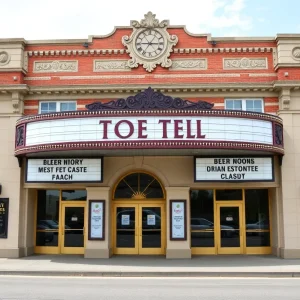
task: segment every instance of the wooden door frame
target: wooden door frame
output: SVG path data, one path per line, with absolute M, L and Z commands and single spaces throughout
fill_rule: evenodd
M 113 203 L 112 216 L 112 223 L 111 221 L 112 229 L 112 244 L 113 254 L 118 254 L 133 255 L 138 254 L 138 234 L 136 229 L 136 225 L 138 220 L 138 207 L 137 203 L 127 202 L 128 203 L 122 202 L 124 203 Z M 117 228 L 116 224 L 117 210 L 118 207 L 131 208 L 135 208 L 135 247 L 133 248 L 117 248 L 116 246 Z
M 86 223 L 86 202 L 72 201 L 61 202 L 61 213 L 60 218 L 61 222 L 60 223 L 61 225 L 59 231 L 59 237 L 60 253 L 63 254 L 84 254 L 85 248 L 85 244 L 87 228 Z M 84 220 L 83 237 L 84 243 L 83 247 L 64 247 L 64 236 L 65 216 L 65 208 L 67 208 L 68 207 L 82 207 L 84 210 Z
M 112 206 L 112 218 L 111 222 L 112 234 L 112 244 L 113 254 L 132 255 L 164 255 L 166 250 L 165 251 L 166 239 L 166 213 L 165 215 L 166 207 L 165 209 L 166 204 L 165 201 L 158 200 L 137 201 L 133 202 L 132 200 L 119 200 L 117 201 L 113 201 Z M 141 238 L 142 234 L 141 232 L 142 216 L 141 212 L 143 207 L 161 207 L 161 248 L 142 248 L 142 240 Z M 136 218 L 135 233 L 135 248 L 116 248 L 116 221 L 117 207 L 135 207 L 136 213 L 135 220 Z
M 139 222 L 138 226 L 139 232 L 139 255 L 161 255 L 165 254 L 165 239 L 166 235 L 165 230 L 166 223 L 165 216 L 165 203 L 158 204 L 158 203 L 154 204 L 150 203 L 141 203 L 138 208 L 139 212 Z M 142 245 L 142 209 L 145 207 L 157 207 L 161 208 L 161 248 L 143 248 Z
M 240 201 L 217 201 L 216 204 L 215 232 L 216 238 L 215 236 L 216 250 L 217 254 L 243 254 L 245 251 L 245 241 L 244 214 L 244 206 L 242 202 Z M 239 211 L 239 221 L 240 227 L 239 229 L 240 247 L 221 247 L 221 243 L 220 212 L 220 208 L 223 207 L 238 207 Z

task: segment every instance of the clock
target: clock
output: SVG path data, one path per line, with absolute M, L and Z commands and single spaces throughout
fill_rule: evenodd
M 173 64 L 169 56 L 173 50 L 172 48 L 178 43 L 178 37 L 175 35 L 170 35 L 167 30 L 169 24 L 168 20 L 159 21 L 152 12 L 148 12 L 140 22 L 133 20 L 131 24 L 133 30 L 130 36 L 126 35 L 122 37 L 122 43 L 127 49 L 126 51 L 131 58 L 126 63 L 127 67 L 132 68 L 137 68 L 140 64 L 145 68 L 147 72 L 151 72 L 159 65 L 164 68 L 168 68 Z
M 146 29 L 138 34 L 136 37 L 135 42 L 135 49 L 139 55 L 140 55 L 144 58 L 148 59 L 155 58 L 159 56 L 164 52 L 165 46 L 165 40 L 162 34 L 156 30 L 152 29 Z

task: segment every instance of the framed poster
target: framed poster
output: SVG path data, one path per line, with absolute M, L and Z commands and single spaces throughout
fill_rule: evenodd
M 175 240 L 181 241 L 186 240 L 187 240 L 187 230 L 186 209 L 186 200 L 170 200 L 170 240 L 176 241 Z
M 8 226 L 8 215 L 9 203 L 9 199 L 7 198 L 0 198 L 0 238 L 7 238 Z
M 105 200 L 90 200 L 89 203 L 89 221 L 88 236 L 88 240 L 105 240 Z

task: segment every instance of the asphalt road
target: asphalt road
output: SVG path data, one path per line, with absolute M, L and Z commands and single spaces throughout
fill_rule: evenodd
M 273 278 L 269 279 L 263 278 L 176 278 L 122 278 L 54 277 L 40 277 L 0 276 L 0 300 L 63 300 L 67 299 L 78 300 L 91 300 L 95 299 L 100 300 L 158 300 L 162 299 L 175 300 L 203 299 L 206 300 L 261 300 L 280 300 L 284 299 L 287 300 L 300 299 L 300 278 Z

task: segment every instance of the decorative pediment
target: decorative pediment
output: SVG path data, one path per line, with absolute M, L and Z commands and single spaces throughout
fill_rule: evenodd
M 209 109 L 213 108 L 214 104 L 204 101 L 192 102 L 188 100 L 184 100 L 180 98 L 174 98 L 170 96 L 167 96 L 158 91 L 154 91 L 150 86 L 148 89 L 139 93 L 134 96 L 130 96 L 126 99 L 122 98 L 106 103 L 96 102 L 86 105 L 87 110 L 136 110 L 159 109 L 186 109 L 190 110 Z

